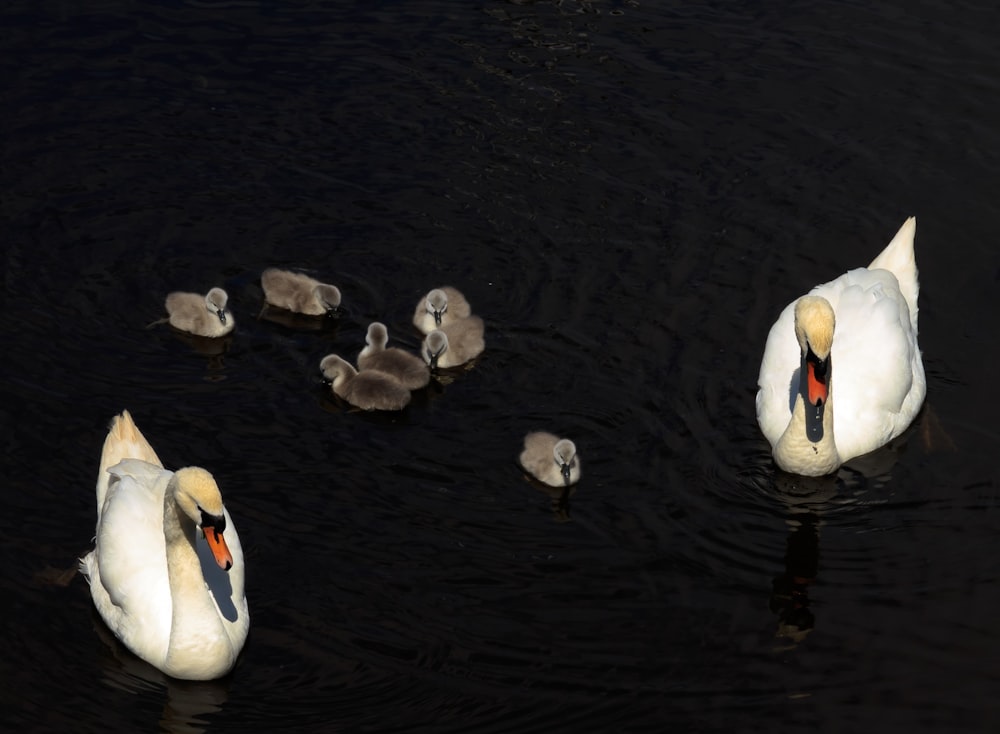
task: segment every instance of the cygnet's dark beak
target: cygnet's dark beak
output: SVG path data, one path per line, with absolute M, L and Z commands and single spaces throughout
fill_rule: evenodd
M 569 463 L 565 463 L 561 465 L 561 472 L 565 485 L 569 487 L 570 481 L 570 472 L 571 468 Z
M 219 310 L 217 311 L 218 319 L 219 317 L 221 323 L 224 325 L 226 324 L 226 318 L 225 311 L 223 310 Z

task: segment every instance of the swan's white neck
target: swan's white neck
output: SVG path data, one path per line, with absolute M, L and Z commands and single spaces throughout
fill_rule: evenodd
M 215 604 L 208 590 L 196 549 L 197 528 L 193 520 L 181 510 L 175 499 L 176 475 L 170 481 L 164 495 L 164 529 L 168 578 L 172 601 L 171 628 L 166 665 L 170 674 L 177 677 L 197 679 L 203 677 L 205 666 L 216 666 L 222 660 L 227 670 L 235 654 Z
M 823 407 L 821 428 L 822 437 L 814 441 L 809 435 L 809 422 L 806 413 L 806 402 L 803 393 L 806 388 L 806 365 L 804 359 L 800 372 L 800 388 L 797 393 L 790 421 L 786 429 L 774 447 L 773 454 L 776 463 L 785 471 L 806 476 L 821 476 L 832 473 L 840 466 L 841 462 L 834 438 L 832 369 L 828 382 L 827 400 Z

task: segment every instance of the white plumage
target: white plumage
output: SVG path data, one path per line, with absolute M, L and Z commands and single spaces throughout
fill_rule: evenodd
M 784 309 L 769 333 L 760 370 L 756 403 L 759 426 L 773 448 L 775 461 L 785 471 L 812 476 L 829 473 L 848 460 L 879 448 L 904 431 L 918 413 L 926 393 L 926 381 L 917 339 L 918 281 L 913 246 L 916 222 L 912 217 L 905 222 L 890 243 L 868 267 L 851 270 L 832 281 L 814 287 L 809 294 L 829 302 L 834 318 L 823 317 L 819 309 L 800 306 L 796 322 L 796 300 Z M 828 355 L 818 354 L 818 358 L 829 358 L 829 393 L 820 406 L 809 406 L 809 369 L 804 353 L 832 335 Z
M 80 570 L 88 579 L 95 606 L 110 630 L 134 653 L 173 678 L 205 680 L 221 677 L 232 669 L 249 631 L 249 614 L 244 591 L 244 560 L 240 540 L 212 474 L 196 466 L 172 472 L 164 469 L 155 452 L 126 411 L 114 419 L 104 445 L 97 483 L 98 516 L 95 549 L 81 559 Z

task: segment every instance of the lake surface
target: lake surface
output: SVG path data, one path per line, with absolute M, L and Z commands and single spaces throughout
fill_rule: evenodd
M 987 2 L 792 3 L 506 2 L 161 2 L 9 3 L 0 12 L 4 66 L 0 203 L 3 249 L 3 475 L 0 729 L 14 731 L 327 732 L 775 731 L 994 732 L 1000 725 L 1000 494 L 996 323 L 1000 78 L 997 9 Z M 109 419 L 127 407 L 169 468 L 198 464 L 215 473 L 244 545 L 252 632 L 235 672 L 208 685 L 168 680 L 109 638 L 74 563 L 92 547 L 96 469 Z M 908 215 L 917 215 L 921 345 L 928 378 L 927 404 L 912 428 L 891 445 L 822 479 L 803 480 L 777 471 L 754 417 L 756 379 L 767 331 L 783 306 L 813 286 L 872 260 Z M 335 400 L 320 379 L 318 361 L 332 351 L 354 360 L 371 320 L 386 322 L 393 345 L 417 348 L 410 317 L 421 294 L 444 283 L 460 288 L 487 323 L 487 350 L 470 370 L 439 379 L 400 414 L 359 414 Z M 262 309 L 259 275 L 269 265 L 301 269 L 342 288 L 344 312 L 334 323 L 283 320 Z M 524 433 L 537 428 L 573 437 L 581 452 L 584 479 L 563 501 L 526 481 L 516 462 Z M 168 291 L 227 289 L 238 328 L 221 344 L 192 340 L 159 323 Z

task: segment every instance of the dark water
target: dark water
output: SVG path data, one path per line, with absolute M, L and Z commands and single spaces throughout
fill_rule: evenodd
M 26 731 L 995 731 L 1000 722 L 1000 589 L 996 314 L 1000 80 L 997 12 L 991 3 L 760 3 L 542 2 L 282 3 L 169 1 L 11 4 L 0 10 L 4 66 L 0 197 L 3 251 L 3 469 L 0 729 Z M 212 685 L 169 681 L 107 639 L 82 577 L 60 578 L 91 545 L 98 454 L 110 416 L 128 407 L 169 467 L 201 464 L 217 475 L 246 549 L 252 633 L 235 673 Z M 766 332 L 782 307 L 813 284 L 870 261 L 909 214 L 917 214 L 921 341 L 929 380 L 927 404 L 914 427 L 892 446 L 819 481 L 776 473 L 754 419 L 753 396 Z M 371 319 L 385 320 L 396 345 L 417 345 L 408 321 L 419 295 L 445 282 L 461 288 L 487 323 L 487 351 L 472 370 L 424 392 L 397 417 L 345 412 L 319 381 L 318 362 L 329 351 L 355 357 Z M 312 331 L 260 318 L 260 270 L 273 265 L 306 269 L 342 287 L 346 312 L 335 327 Z M 514 462 L 524 433 L 538 427 L 573 436 L 580 448 L 585 477 L 566 506 L 526 482 Z M 222 346 L 186 340 L 155 322 L 168 290 L 228 289 L 239 326 Z

